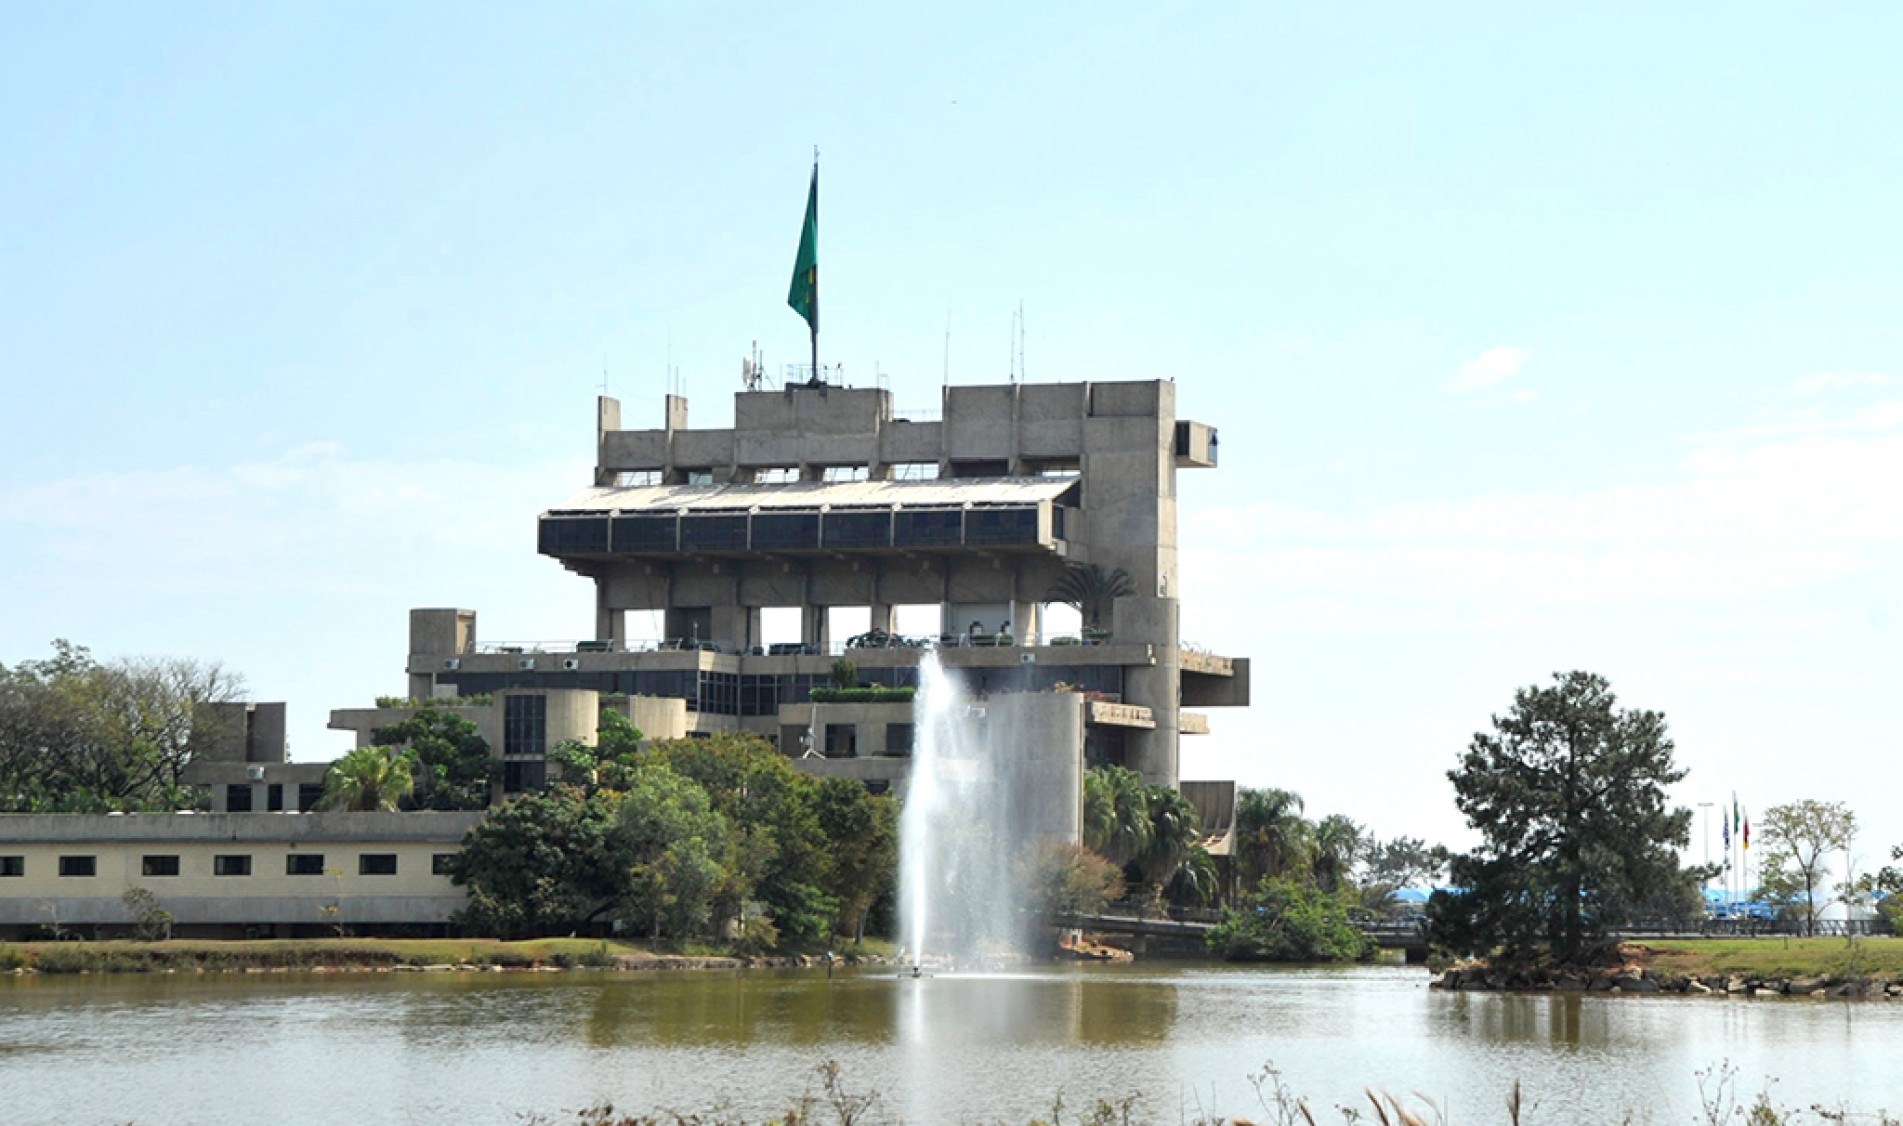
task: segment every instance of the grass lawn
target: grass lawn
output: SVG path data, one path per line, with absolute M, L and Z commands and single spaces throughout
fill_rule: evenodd
M 643 948 L 625 943 L 595 939 L 557 938 L 515 942 L 481 939 L 413 939 L 337 938 L 333 939 L 39 942 L 0 944 L 0 969 L 28 964 L 49 972 L 278 968 L 424 966 L 464 963 L 524 967 L 536 964 L 608 965 L 617 957 L 652 958 Z
M 1678 940 L 1654 940 L 1627 944 L 1626 949 L 1660 972 L 1694 975 L 1742 974 L 1764 978 L 1870 976 L 1903 981 L 1903 938 L 1887 936 L 1847 940 L 1843 938 L 1725 938 Z

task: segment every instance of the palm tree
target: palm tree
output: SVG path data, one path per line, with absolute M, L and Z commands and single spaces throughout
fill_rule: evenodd
M 1316 824 L 1313 831 L 1311 865 L 1316 885 L 1325 891 L 1334 892 L 1346 882 L 1363 848 L 1363 828 L 1344 815 L 1334 814 L 1326 817 Z
M 1202 837 L 1200 818 L 1192 803 L 1173 787 L 1151 787 L 1146 795 L 1151 827 L 1149 842 L 1134 860 L 1152 894 L 1159 895 L 1200 845 Z
M 1236 856 L 1237 874 L 1244 887 L 1253 888 L 1264 878 L 1308 870 L 1312 846 L 1313 828 L 1302 815 L 1304 802 L 1294 791 L 1271 789 L 1243 789 L 1238 796 L 1236 816 Z
M 401 801 L 414 793 L 413 757 L 406 749 L 391 747 L 368 746 L 355 749 L 333 763 L 325 779 L 325 792 L 320 806 L 327 810 L 366 811 L 396 810 Z
M 1188 855 L 1166 887 L 1168 901 L 1179 905 L 1200 906 L 1216 900 L 1220 893 L 1220 870 L 1216 861 L 1199 842 L 1191 847 Z
M 1121 868 L 1133 861 L 1149 847 L 1152 830 L 1152 821 L 1148 804 L 1149 790 L 1135 772 L 1120 766 L 1106 766 L 1089 771 L 1084 777 L 1084 844 Z
M 1128 573 L 1122 567 L 1108 572 L 1101 564 L 1070 564 L 1063 572 L 1046 597 L 1052 601 L 1066 604 L 1078 609 L 1083 629 L 1101 630 L 1104 610 L 1112 608 L 1115 599 L 1134 593 L 1135 587 Z

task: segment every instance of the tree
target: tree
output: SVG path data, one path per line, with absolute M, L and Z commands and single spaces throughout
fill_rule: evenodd
M 1053 601 L 1069 605 L 1078 610 L 1082 627 L 1088 630 L 1101 630 L 1104 611 L 1113 609 L 1115 599 L 1134 594 L 1134 584 L 1126 571 L 1121 568 L 1108 571 L 1100 564 L 1070 564 L 1062 573 L 1046 597 Z
M 1451 879 L 1466 890 L 1459 895 L 1437 894 L 1430 903 L 1430 934 L 1437 944 L 1458 953 L 1484 953 L 1500 947 L 1509 958 L 1547 952 L 1568 963 L 1592 955 L 1608 927 L 1624 919 L 1634 905 L 1688 880 L 1676 859 L 1689 837 L 1691 812 L 1666 805 L 1665 788 L 1681 779 L 1662 713 L 1618 709 L 1608 681 L 1594 674 L 1574 672 L 1556 675 L 1553 686 L 1520 688 L 1508 715 L 1493 717 L 1494 733 L 1476 733 L 1457 768 L 1449 772 L 1459 809 L 1484 839 L 1478 851 L 1453 858 Z
M 181 779 L 187 764 L 204 749 L 207 733 L 198 722 L 204 705 L 235 700 L 243 694 L 243 680 L 217 664 L 180 659 L 132 658 L 101 664 L 85 647 L 55 640 L 51 658 L 0 668 L 0 812 L 109 812 L 168 811 L 191 806 L 195 797 Z
M 1200 817 L 1191 802 L 1173 787 L 1148 787 L 1145 802 L 1150 820 L 1149 840 L 1133 860 L 1150 896 L 1157 899 L 1201 844 L 1202 836 Z
M 1304 804 L 1301 796 L 1288 790 L 1243 788 L 1238 795 L 1236 815 L 1236 873 L 1244 887 L 1254 887 L 1264 878 L 1308 869 L 1313 828 L 1302 815 Z
M 730 845 L 727 819 L 712 809 L 705 790 L 658 762 L 638 769 L 617 810 L 615 830 L 619 852 L 628 864 L 628 884 L 617 913 L 625 926 L 648 933 L 652 939 L 688 939 L 704 933 L 710 921 L 714 893 L 727 876 L 726 861 Z
M 587 930 L 619 907 L 629 887 L 629 860 L 614 829 L 620 794 L 605 791 L 590 794 L 569 786 L 521 796 L 496 809 L 469 831 L 450 866 L 452 882 L 468 890 L 468 903 L 457 915 L 458 924 L 471 931 L 510 939 Z
M 489 807 L 493 783 L 500 768 L 475 724 L 454 712 L 426 707 L 400 723 L 372 732 L 372 742 L 380 746 L 407 747 L 412 754 L 414 790 L 405 808 L 442 811 L 479 810 Z
M 1814 934 L 1820 910 L 1817 894 L 1819 881 L 1826 875 L 1826 862 L 1829 852 L 1849 850 L 1856 833 L 1856 816 L 1846 805 L 1807 799 L 1772 807 L 1762 815 L 1757 825 L 1764 848 L 1761 873 L 1764 898 L 1791 904 L 1802 918 L 1805 934 Z
M 1313 847 L 1311 866 L 1315 882 L 1324 891 L 1335 892 L 1346 886 L 1363 846 L 1363 828 L 1345 815 L 1333 814 L 1316 823 L 1312 837 Z
M 1424 883 L 1438 882 L 1446 870 L 1451 855 L 1442 845 L 1428 846 L 1423 839 L 1400 836 L 1386 842 L 1370 838 L 1363 851 L 1360 890 L 1363 906 L 1375 911 L 1388 911 L 1394 908 L 1393 897 L 1397 891 Z
M 710 738 L 661 741 L 652 745 L 646 755 L 699 784 L 707 793 L 713 808 L 739 829 L 737 846 L 752 856 L 742 867 L 758 870 L 757 882 L 730 885 L 729 904 L 755 896 L 767 906 L 782 942 L 795 947 L 815 947 L 828 937 L 839 906 L 823 889 L 831 846 L 818 821 L 818 782 L 797 770 L 764 739 L 746 734 L 722 734 Z
M 1035 851 L 1028 860 L 1027 883 L 1034 901 L 1048 914 L 1094 915 L 1102 911 L 1106 905 L 1124 894 L 1124 883 L 1118 867 L 1098 854 L 1082 846 L 1052 842 Z
M 1115 765 L 1096 768 L 1087 772 L 1083 780 L 1083 838 L 1085 846 L 1121 867 L 1133 861 L 1149 847 L 1153 826 L 1148 806 L 1149 789 L 1137 773 Z
M 859 782 L 843 778 L 822 779 L 817 794 L 817 819 L 829 845 L 830 862 L 821 885 L 823 891 L 838 903 L 838 913 L 831 930 L 834 937 L 845 936 L 857 942 L 864 938 L 866 918 L 873 903 L 893 886 L 897 873 L 898 812 L 896 803 L 888 797 L 873 795 Z
M 409 752 L 397 747 L 367 746 L 351 751 L 334 762 L 325 776 L 324 793 L 319 806 L 327 810 L 360 811 L 395 811 L 415 789 L 412 758 Z
M 633 773 L 638 767 L 645 736 L 629 719 L 613 708 L 604 708 L 601 713 L 596 742 L 593 746 L 574 740 L 566 740 L 551 748 L 548 757 L 554 772 L 553 781 L 592 790 L 598 788 L 625 790 L 632 782 Z
M 1348 915 L 1349 897 L 1344 893 L 1329 893 L 1300 878 L 1267 878 L 1238 910 L 1225 910 L 1221 921 L 1207 934 L 1209 951 L 1230 961 L 1321 962 L 1372 959 L 1375 949 L 1374 941 L 1352 924 Z

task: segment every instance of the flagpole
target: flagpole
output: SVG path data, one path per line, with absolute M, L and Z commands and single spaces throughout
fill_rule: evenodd
M 815 381 L 823 382 L 819 365 L 817 345 L 819 302 L 819 289 L 816 268 L 813 277 L 813 288 L 812 299 L 813 313 L 809 325 L 809 334 L 811 351 L 812 377 Z M 815 144 L 812 180 L 812 191 L 814 199 L 814 218 L 816 223 L 817 201 L 817 186 L 819 151 Z

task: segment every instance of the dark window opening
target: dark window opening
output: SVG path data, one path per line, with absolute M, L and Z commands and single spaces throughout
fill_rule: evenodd
M 966 542 L 972 544 L 1032 544 L 1037 542 L 1038 514 L 1035 508 L 1015 509 L 975 509 L 966 514 Z
M 911 723 L 890 723 L 886 729 L 886 752 L 889 756 L 908 757 L 913 754 L 915 739 L 915 725 Z
M 70 856 L 60 856 L 58 864 L 58 874 L 62 877 L 92 877 L 96 875 L 97 863 L 95 855 L 72 855 Z
M 547 698 L 539 695 L 506 697 L 504 721 L 504 756 L 543 756 L 546 752 L 546 730 Z
M 672 515 L 662 516 L 626 516 L 613 518 L 611 527 L 613 549 L 618 552 L 675 552 L 678 547 L 678 518 Z
M 546 762 L 542 759 L 528 761 L 505 761 L 503 785 L 505 791 L 512 793 L 520 793 L 543 788 L 546 781 Z
M 284 786 L 280 784 L 272 784 L 267 787 L 267 812 L 281 812 L 284 808 Z
M 174 877 L 180 875 L 180 857 L 176 855 L 146 855 L 142 857 L 141 874 L 148 877 L 165 876 Z
M 813 513 L 795 514 L 776 513 L 754 515 L 752 523 L 751 542 L 753 550 L 783 550 L 816 549 L 820 546 L 819 535 L 820 522 L 818 515 Z
M 827 758 L 850 758 L 856 756 L 856 724 L 828 724 L 825 730 L 825 744 L 824 753 Z
M 323 854 L 294 853 L 287 856 L 286 874 L 292 876 L 322 876 L 325 871 Z
M 247 876 L 251 875 L 252 857 L 247 854 L 222 854 L 214 856 L 213 867 L 213 876 Z
M 248 812 L 253 810 L 252 789 L 249 785 L 232 784 L 225 787 L 226 797 L 225 806 L 227 812 L 235 813 Z
M 25 857 L 20 855 L 10 855 L 8 856 L 0 856 L 0 877 L 25 877 Z
M 322 800 L 324 789 L 322 783 L 303 783 L 298 785 L 297 807 L 299 812 L 307 812 L 315 808 Z
M 396 854 L 359 854 L 359 875 L 396 875 L 398 870 L 398 859 Z
M 1005 460 L 971 460 L 967 461 L 952 461 L 951 466 L 951 477 L 956 478 L 981 478 L 1004 477 L 1009 475 L 1009 462 Z
M 861 548 L 890 546 L 893 514 L 889 509 L 870 512 L 831 512 L 826 515 L 822 526 L 824 546 L 828 548 Z
M 539 522 L 538 549 L 540 554 L 558 555 L 584 553 L 606 553 L 609 549 L 609 516 L 603 515 L 584 517 L 545 517 Z
M 901 510 L 895 514 L 894 545 L 901 547 L 956 546 L 962 542 L 964 512 L 960 509 L 936 509 L 932 510 Z
M 688 516 L 682 518 L 680 528 L 680 546 L 683 551 L 729 550 L 746 550 L 748 517 L 744 515 L 720 515 L 716 516 Z
M 457 853 L 434 853 L 431 859 L 431 874 L 437 876 L 447 876 L 452 874 L 453 863 Z

